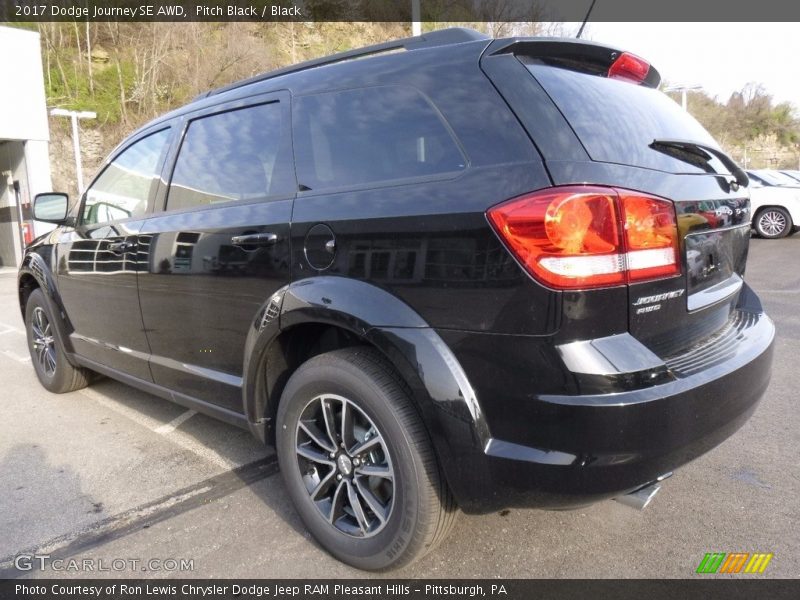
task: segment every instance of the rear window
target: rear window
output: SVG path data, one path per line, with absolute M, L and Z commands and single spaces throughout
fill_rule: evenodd
M 716 143 L 706 130 L 674 101 L 658 90 L 617 80 L 536 63 L 530 63 L 525 65 L 545 90 L 570 124 L 591 158 L 596 161 L 624 164 L 676 173 L 695 173 L 707 171 L 700 166 L 658 151 L 648 146 L 655 140 L 685 140 L 716 147 Z M 725 173 L 725 168 L 714 159 L 715 170 Z
M 466 162 L 450 131 L 432 104 L 416 89 L 404 86 L 383 86 L 324 93 L 298 98 L 294 104 L 293 113 L 298 184 L 311 189 L 346 187 L 457 172 L 465 168 Z

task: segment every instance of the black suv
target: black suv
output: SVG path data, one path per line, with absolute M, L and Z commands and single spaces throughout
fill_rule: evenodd
M 323 546 L 341 560 L 364 569 L 396 568 L 423 554 L 448 532 L 458 511 L 485 513 L 507 507 L 570 508 L 621 495 L 642 506 L 672 470 L 721 443 L 750 417 L 770 378 L 774 327 L 743 278 L 750 234 L 747 178 L 698 123 L 658 90 L 659 74 L 637 56 L 579 40 L 493 39 L 455 28 L 304 63 L 215 90 L 141 128 L 118 147 L 72 210 L 63 194 L 43 194 L 35 200 L 36 217 L 60 225 L 28 247 L 19 275 L 19 297 L 36 374 L 48 390 L 64 393 L 86 385 L 92 372 L 106 375 L 251 431 L 266 444 L 275 444 L 289 494 L 306 525 Z M 724 209 L 726 220 L 704 218 L 699 206 Z

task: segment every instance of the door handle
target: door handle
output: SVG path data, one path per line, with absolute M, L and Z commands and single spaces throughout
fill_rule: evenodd
M 108 250 L 115 254 L 120 254 L 132 251 L 136 248 L 136 244 L 134 242 L 124 241 L 119 242 L 108 243 Z
M 254 234 L 250 234 L 234 236 L 231 239 L 231 243 L 236 246 L 270 246 L 275 244 L 278 240 L 277 234 L 273 233 L 256 233 Z

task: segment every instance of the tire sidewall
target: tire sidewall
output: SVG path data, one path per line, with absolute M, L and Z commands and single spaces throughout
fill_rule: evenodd
M 362 569 L 381 570 L 399 563 L 413 540 L 415 526 L 420 516 L 419 478 L 424 472 L 420 460 L 402 427 L 391 401 L 383 390 L 351 364 L 337 357 L 326 357 L 328 364 L 322 364 L 314 359 L 296 372 L 288 382 L 280 403 L 277 419 L 276 444 L 281 470 L 291 497 L 303 521 L 318 541 L 340 560 Z M 310 499 L 302 481 L 295 451 L 297 422 L 303 409 L 311 399 L 322 394 L 337 394 L 356 404 L 373 422 L 381 433 L 389 453 L 395 477 L 393 507 L 389 520 L 382 531 L 367 539 L 353 538 L 337 530 L 324 519 Z

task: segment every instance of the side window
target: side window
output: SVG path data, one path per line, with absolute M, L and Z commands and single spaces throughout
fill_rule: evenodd
M 82 220 L 84 224 L 95 224 L 145 215 L 147 211 L 147 203 L 159 175 L 160 162 L 169 140 L 169 128 L 148 136 L 128 147 L 110 163 L 87 191 Z
M 414 88 L 403 86 L 384 86 L 325 93 L 297 98 L 293 107 L 298 183 L 312 189 L 364 184 L 459 171 L 465 168 L 465 160 L 450 132 L 433 106 Z
M 289 194 L 294 191 L 293 174 L 289 160 L 288 145 L 283 144 L 282 106 L 277 102 L 202 117 L 191 122 L 181 146 L 172 177 L 167 202 L 167 210 Z

